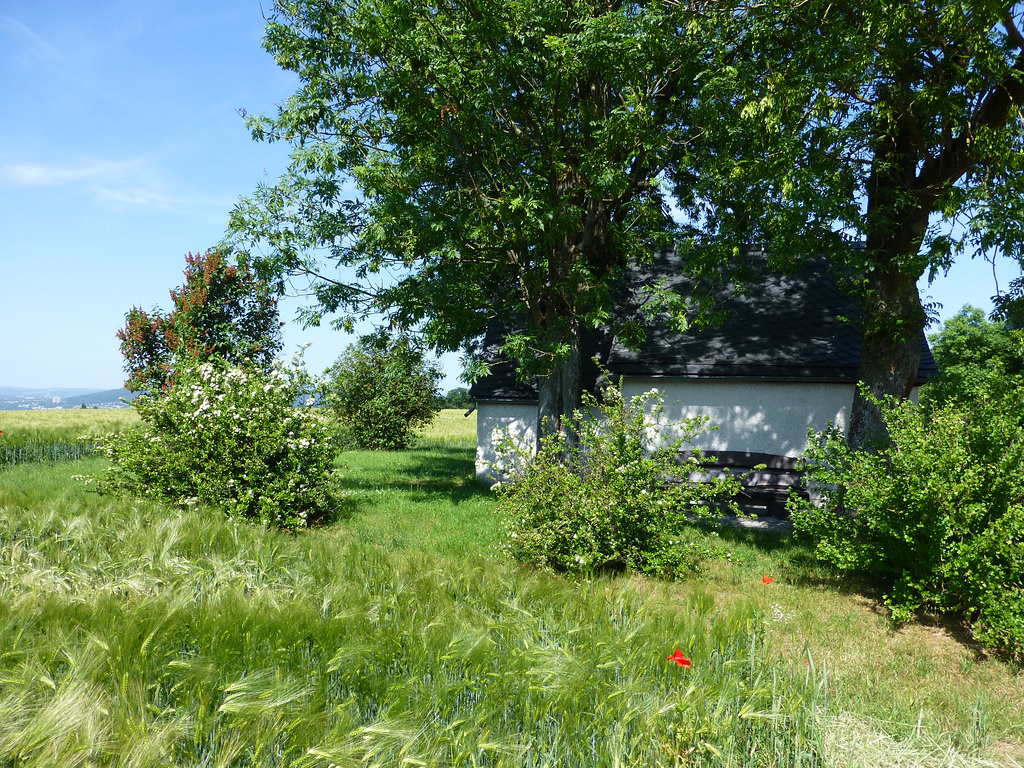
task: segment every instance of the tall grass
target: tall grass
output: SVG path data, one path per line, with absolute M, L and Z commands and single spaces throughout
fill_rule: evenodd
M 1024 700 L 1020 672 L 957 640 L 954 627 L 919 624 L 894 629 L 876 609 L 870 586 L 838 580 L 787 538 L 724 530 L 716 535 L 717 557 L 695 578 L 674 585 L 624 577 L 575 582 L 515 567 L 496 554 L 500 525 L 490 494 L 473 483 L 473 421 L 458 414 L 454 434 L 427 432 L 415 450 L 393 453 L 345 452 L 337 460 L 353 502 L 349 517 L 335 526 L 292 535 L 227 520 L 214 510 L 182 511 L 96 496 L 72 476 L 98 474 L 105 464 L 96 458 L 68 465 L 23 465 L 0 471 L 0 766 L 415 766 L 813 765 L 1014 766 L 1024 761 Z M 678 647 L 693 661 L 688 670 L 665 660 Z
M 575 584 L 469 553 L 455 559 L 341 541 L 328 530 L 295 537 L 198 512 L 179 513 L 151 504 L 127 504 L 97 497 L 70 482 L 51 484 L 42 498 L 25 495 L 44 467 L 16 467 L 0 475 L 0 559 L 8 565 L 0 573 L 0 766 L 123 765 L 440 765 L 560 766 L 705 764 L 814 765 L 821 751 L 817 717 L 824 703 L 823 678 L 812 670 L 770 666 L 760 619 L 750 604 L 720 611 L 707 593 L 697 589 L 685 598 L 642 581 L 604 579 Z M 691 670 L 668 663 L 665 659 L 678 646 L 693 660 Z
M 0 469 L 17 464 L 36 462 L 61 462 L 77 460 L 94 454 L 97 450 L 97 438 L 107 433 L 126 429 L 138 423 L 138 419 L 134 412 L 126 409 L 76 409 L 71 410 L 19 411 L 0 411 Z
M 437 415 L 431 424 L 423 430 L 421 436 L 430 440 L 446 443 L 454 442 L 459 443 L 468 441 L 475 445 L 476 435 L 476 412 L 471 413 L 467 416 L 466 411 L 459 409 L 443 409 Z
M 139 423 L 138 415 L 131 409 L 73 409 L 53 410 L 14 411 L 0 411 L 0 428 L 6 437 L 27 433 L 59 436 L 67 440 L 73 440 L 82 435 L 97 437 L 110 432 L 120 431 Z

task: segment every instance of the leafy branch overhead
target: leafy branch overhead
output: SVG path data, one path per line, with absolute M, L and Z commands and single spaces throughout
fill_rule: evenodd
M 928 318 L 917 288 L 918 279 L 943 271 L 964 254 L 1003 255 L 1020 261 L 1024 254 L 1024 121 L 1024 38 L 1020 31 L 1024 7 L 1015 3 L 879 0 L 846 2 L 750 3 L 738 23 L 731 66 L 718 74 L 724 117 L 719 139 L 712 143 L 700 179 L 710 190 L 690 215 L 701 217 L 710 231 L 723 237 L 766 243 L 778 256 L 806 254 L 812 248 L 830 253 L 862 300 L 864 332 L 860 376 L 876 398 L 907 395 L 921 358 L 918 342 Z M 859 396 L 852 416 L 851 441 L 863 445 L 885 428 L 878 408 Z
M 471 350 L 492 317 L 514 322 L 505 348 L 525 374 L 537 373 L 550 385 L 555 418 L 578 408 L 579 385 L 558 386 L 561 366 L 578 364 L 578 338 L 585 328 L 614 321 L 615 289 L 627 265 L 648 259 L 654 246 L 672 244 L 674 228 L 660 181 L 669 165 L 681 166 L 690 135 L 696 76 L 704 66 L 696 29 L 688 31 L 689 15 L 680 5 L 519 0 L 498 4 L 359 0 L 339 5 L 290 0 L 279 3 L 267 28 L 266 45 L 281 66 L 299 74 L 303 87 L 272 116 L 248 119 L 254 138 L 293 144 L 290 173 L 237 207 L 231 220 L 237 242 L 264 249 L 263 263 L 278 273 L 311 277 L 321 311 L 380 312 L 403 328 L 420 328 L 435 348 Z
M 969 251 L 1024 257 L 1024 133 L 1020 110 L 1024 96 L 1023 6 L 978 0 L 926 0 L 673 2 L 381 0 L 280 0 L 267 26 L 265 45 L 282 67 L 299 75 L 301 87 L 274 115 L 248 118 L 254 138 L 292 144 L 290 171 L 276 184 L 261 187 L 232 212 L 233 240 L 262 254 L 256 262 L 270 277 L 309 277 L 316 302 L 309 319 L 340 311 L 342 324 L 363 314 L 382 314 L 399 327 L 420 330 L 435 349 L 474 352 L 488 322 L 498 318 L 507 329 L 502 348 L 523 376 L 539 376 L 541 428 L 569 417 L 580 406 L 579 341 L 586 329 L 604 325 L 632 342 L 644 333 L 617 290 L 627 267 L 644 263 L 658 246 L 701 246 L 688 255 L 688 269 L 713 273 L 734 268 L 745 244 L 764 246 L 782 267 L 824 253 L 863 302 L 861 376 L 875 396 L 906 396 L 916 377 L 920 337 L 928 319 L 916 283 Z M 858 397 L 851 416 L 853 442 L 864 445 L 885 427 L 870 399 Z M 682 327 L 702 305 L 695 296 L 667 295 L 661 304 Z

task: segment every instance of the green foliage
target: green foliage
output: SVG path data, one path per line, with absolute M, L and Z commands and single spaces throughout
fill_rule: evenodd
M 1013 328 L 1005 321 L 992 322 L 986 319 L 982 311 L 966 304 L 956 315 L 946 321 L 938 332 L 929 336 L 931 348 L 941 373 L 938 379 L 927 384 L 921 391 L 921 404 L 926 407 L 936 407 L 949 403 L 967 403 L 1020 387 L 1024 370 L 1024 331 Z
M 335 508 L 332 447 L 324 413 L 309 406 L 296 407 L 296 403 L 309 391 L 309 380 L 300 367 L 275 366 L 268 374 L 206 363 L 180 368 L 171 387 L 162 396 L 143 395 L 132 402 L 144 425 L 141 429 L 110 435 L 104 441 L 104 450 L 112 464 L 97 487 L 101 492 L 154 498 L 185 506 L 208 505 L 219 507 L 228 514 L 291 529 L 327 519 Z
M 98 497 L 65 484 L 29 506 L 0 476 L 0 709 L 0 766 L 71 768 L 79 766 L 246 766 L 252 768 L 355 766 L 489 766 L 503 768 L 666 765 L 666 754 L 684 755 L 692 766 L 795 764 L 821 741 L 825 695 L 822 673 L 774 666 L 775 656 L 751 600 L 721 605 L 705 591 L 667 593 L 661 586 L 626 580 L 574 584 L 470 554 L 451 560 L 342 541 L 325 531 L 292 536 L 192 511 Z M 693 661 L 688 670 L 665 661 L 678 647 Z
M 861 300 L 863 337 L 858 375 L 876 397 L 903 396 L 916 372 L 920 354 L 917 342 L 929 319 L 916 286 L 968 254 L 1001 255 L 1018 261 L 1024 249 L 1024 123 L 1023 119 L 1024 5 L 983 0 L 873 0 L 841 4 L 826 0 L 774 2 L 724 4 L 719 19 L 730 26 L 709 91 L 721 95 L 722 115 L 708 123 L 709 139 L 692 145 L 701 172 L 680 174 L 677 183 L 695 187 L 696 204 L 686 212 L 727 247 L 739 242 L 762 243 L 780 261 L 827 253 Z M 861 447 L 885 435 L 880 414 L 869 398 L 855 398 L 848 434 L 852 443 Z
M 670 576 L 693 570 L 710 551 L 683 541 L 681 533 L 692 516 L 707 513 L 706 503 L 729 500 L 740 490 L 734 478 L 690 484 L 690 474 L 699 471 L 706 459 L 697 454 L 680 463 L 682 447 L 705 429 L 706 419 L 691 419 L 674 426 L 680 436 L 674 440 L 651 439 L 651 429 L 663 411 L 661 394 L 654 390 L 626 402 L 620 385 L 605 388 L 602 401 L 585 392 L 586 415 L 579 420 L 579 446 L 571 447 L 562 433 L 541 440 L 536 456 L 532 456 L 532 446 L 521 446 L 509 435 L 499 445 L 497 471 L 510 479 L 497 485 L 500 511 L 508 517 L 507 549 L 512 556 L 524 562 L 571 573 L 584 574 L 607 568 L 627 567 L 642 572 Z
M 1024 413 L 1019 406 L 1024 390 L 1017 388 L 964 403 L 948 402 L 928 412 L 909 403 L 882 406 L 893 445 L 876 454 L 850 450 L 836 431 L 815 436 L 808 451 L 808 477 L 822 492 L 821 506 L 791 497 L 792 518 L 798 535 L 814 540 L 818 556 L 843 570 L 871 574 L 890 589 L 885 601 L 898 621 L 906 620 L 918 609 L 946 612 L 969 619 L 977 640 L 1024 660 L 1024 475 L 1020 472 L 1024 456 Z
M 473 402 L 470 398 L 468 389 L 463 387 L 459 387 L 451 390 L 444 396 L 444 408 L 453 409 L 467 409 L 472 407 Z
M 408 447 L 414 438 L 414 430 L 430 423 L 442 406 L 438 390 L 441 373 L 436 365 L 427 361 L 424 351 L 412 339 L 404 335 L 392 338 L 382 330 L 363 337 L 355 344 L 350 345 L 327 372 L 326 403 L 360 447 L 377 450 L 394 450 Z
M 186 256 L 185 284 L 170 292 L 174 309 L 166 315 L 155 309 L 151 314 L 135 306 L 126 315 L 126 326 L 117 332 L 128 378 L 124 386 L 131 391 L 161 392 L 169 386 L 177 369 L 190 361 L 205 362 L 216 358 L 238 366 L 257 366 L 267 372 L 281 346 L 280 327 L 277 304 L 272 287 L 255 275 L 245 254 L 237 254 L 235 265 L 230 263 L 231 253 L 225 249 L 215 249 L 202 254 Z
M 668 213 L 662 181 L 670 162 L 688 168 L 689 144 L 704 134 L 707 122 L 691 114 L 707 62 L 699 43 L 717 28 L 714 23 L 696 24 L 683 4 L 545 0 L 509 0 L 501 3 L 424 5 L 401 0 L 362 0 L 328 5 L 312 0 L 281 0 L 268 24 L 265 44 L 280 66 L 297 74 L 303 85 L 276 115 L 249 119 L 254 139 L 293 143 L 290 171 L 272 187 L 263 187 L 234 210 L 230 226 L 244 245 L 259 241 L 273 270 L 313 277 L 320 311 L 385 312 L 403 327 L 418 327 L 437 348 L 473 351 L 488 322 L 497 316 L 509 325 L 502 351 L 523 371 L 545 374 L 560 366 L 585 328 L 616 322 L 622 271 L 630 264 L 650 260 L 653 247 L 670 245 L 676 228 Z M 378 281 L 372 275 L 390 269 L 399 279 Z M 579 404 L 573 399 L 561 411 L 571 413 Z

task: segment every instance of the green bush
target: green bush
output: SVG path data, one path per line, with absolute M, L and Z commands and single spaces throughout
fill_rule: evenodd
M 414 438 L 414 430 L 429 424 L 441 409 L 442 401 L 437 387 L 442 375 L 436 366 L 427 362 L 423 351 L 407 336 L 390 337 L 384 330 L 361 338 L 346 349 L 327 373 L 326 403 L 334 412 L 350 437 L 362 448 L 376 450 L 394 450 L 408 447 Z
M 668 576 L 695 568 L 711 551 L 682 535 L 691 517 L 709 512 L 708 502 L 728 500 L 740 490 L 734 478 L 698 483 L 688 482 L 691 473 L 699 472 L 706 459 L 698 455 L 681 462 L 682 447 L 706 428 L 706 419 L 691 419 L 678 424 L 680 439 L 651 441 L 652 425 L 662 415 L 663 401 L 656 389 L 626 402 L 619 385 L 605 388 L 602 401 L 585 393 L 586 416 L 579 419 L 579 446 L 570 447 L 559 433 L 542 441 L 535 457 L 531 448 L 506 437 L 499 445 L 498 471 L 510 479 L 496 485 L 499 511 L 507 517 L 507 553 L 524 562 L 568 573 L 583 574 L 606 568 L 624 568 Z
M 937 407 L 949 402 L 966 402 L 1002 392 L 1020 385 L 1024 371 L 1024 332 L 1003 321 L 988 321 L 982 311 L 966 304 L 956 315 L 946 321 L 938 332 L 928 336 L 932 351 L 941 373 L 938 378 L 927 383 L 921 390 L 921 404 L 926 408 Z
M 102 492 L 156 498 L 185 506 L 214 505 L 231 514 L 291 529 L 328 518 L 336 503 L 332 470 L 333 455 L 324 414 L 308 405 L 295 407 L 310 386 L 301 368 L 276 365 L 269 374 L 205 363 L 184 368 L 163 396 L 142 396 L 133 401 L 144 427 L 107 436 L 102 443 L 112 465 L 97 487 Z
M 808 453 L 808 477 L 822 491 L 819 505 L 789 497 L 796 535 L 812 539 L 820 557 L 845 571 L 866 573 L 880 579 L 890 590 L 885 599 L 896 621 L 906 620 L 919 608 L 958 615 L 970 621 L 978 641 L 1024 660 L 1024 427 L 1024 411 L 1019 406 L 1024 390 L 1017 390 L 963 404 L 950 402 L 926 411 L 910 403 L 882 405 L 892 444 L 876 454 L 850 450 L 837 432 L 814 435 Z
M 450 409 L 467 409 L 472 407 L 473 401 L 470 397 L 468 388 L 463 387 L 458 387 L 449 391 L 443 398 L 443 407 Z

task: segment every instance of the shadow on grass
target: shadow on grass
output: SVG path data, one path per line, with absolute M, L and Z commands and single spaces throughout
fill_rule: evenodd
M 416 451 L 408 458 L 412 459 L 405 466 L 405 473 L 414 478 L 429 478 L 428 483 L 448 483 L 457 482 L 470 484 L 486 494 L 488 489 L 475 481 L 475 458 L 472 452 L 453 452 L 452 448 L 435 447 Z
M 826 590 L 840 595 L 861 597 L 872 602 L 879 615 L 889 616 L 884 604 L 886 594 L 892 592 L 892 581 L 862 573 L 844 573 L 817 558 L 812 544 L 795 537 L 792 533 L 727 525 L 705 525 L 708 529 L 716 531 L 720 540 L 727 545 L 748 547 L 771 557 L 784 567 L 786 580 L 794 586 L 806 589 Z M 939 629 L 971 653 L 977 662 L 998 656 L 975 640 L 965 616 L 930 613 L 922 610 L 916 613 L 913 623 Z M 890 621 L 890 631 L 897 631 L 901 625 Z
M 857 595 L 879 603 L 884 599 L 885 586 L 881 581 L 859 574 L 843 573 L 816 557 L 813 545 L 794 536 L 792 532 L 769 529 L 748 528 L 732 525 L 721 525 L 697 523 L 706 529 L 715 531 L 723 544 L 746 547 L 766 555 L 779 563 L 785 570 L 787 581 L 796 586 L 813 589 L 825 589 L 844 595 Z
M 418 503 L 443 502 L 455 505 L 491 497 L 490 490 L 475 480 L 475 458 L 473 446 L 457 442 L 423 441 L 418 445 L 406 451 L 384 452 L 354 451 L 341 454 L 342 472 L 341 487 L 352 494 L 349 503 L 350 514 L 355 514 L 373 504 L 370 494 L 390 492 L 402 495 L 410 502 Z

